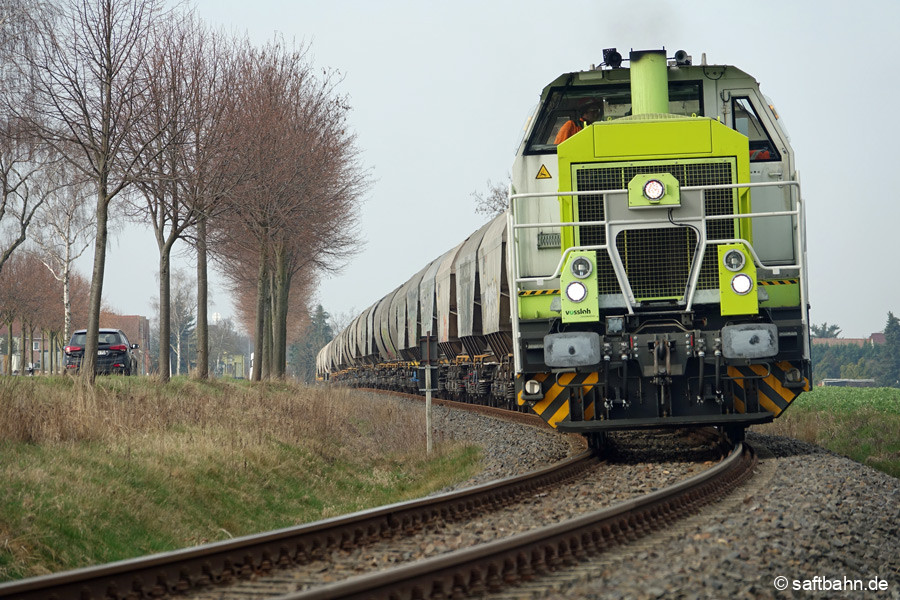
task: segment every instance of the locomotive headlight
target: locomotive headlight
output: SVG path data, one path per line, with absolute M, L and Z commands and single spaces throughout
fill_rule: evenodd
M 579 281 L 575 281 L 568 284 L 565 291 L 567 298 L 571 301 L 577 303 L 582 302 L 587 296 L 587 289 L 585 285 Z
M 651 179 L 643 184 L 643 196 L 652 202 L 659 202 L 665 194 L 666 190 L 664 183 L 658 179 Z
M 746 262 L 746 258 L 741 250 L 731 249 L 726 252 L 723 258 L 723 264 L 728 271 L 736 272 L 741 270 L 744 266 Z
M 753 288 L 753 280 L 749 275 L 741 273 L 734 276 L 731 281 L 732 290 L 737 294 L 744 295 L 748 294 Z
M 583 256 L 580 256 L 571 262 L 570 269 L 575 278 L 584 279 L 590 276 L 593 270 L 593 265 L 589 259 Z
M 540 394 L 541 390 L 541 384 L 537 379 L 532 379 L 525 382 L 524 389 L 525 393 L 532 396 Z

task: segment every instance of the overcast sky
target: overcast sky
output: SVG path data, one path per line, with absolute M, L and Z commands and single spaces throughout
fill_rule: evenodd
M 737 2 L 616 0 L 612 1 L 377 1 L 199 0 L 194 3 L 201 18 L 262 43 L 277 34 L 311 44 L 314 64 L 339 70 L 345 76 L 339 90 L 349 95 L 353 108 L 351 123 L 374 181 L 361 212 L 360 254 L 320 286 L 317 299 L 334 315 L 361 311 L 406 281 L 429 261 L 456 245 L 484 222 L 474 211 L 473 191 L 485 191 L 488 181 L 506 180 L 526 118 L 535 106 L 542 88 L 559 74 L 602 62 L 602 48 L 617 47 L 624 56 L 629 49 L 685 49 L 698 62 L 704 51 L 710 64 L 732 64 L 753 75 L 776 107 L 793 141 L 808 211 L 808 250 L 813 323 L 837 323 L 846 337 L 865 337 L 884 328 L 888 310 L 900 314 L 900 278 L 896 262 L 900 205 L 896 146 L 900 137 L 896 110 L 900 54 L 892 45 L 893 29 L 900 20 L 900 3 L 894 0 L 843 2 L 811 0 Z M 105 299 L 120 312 L 150 315 L 150 298 L 157 295 L 157 251 L 151 234 L 131 228 L 112 243 L 105 285 Z M 219 278 L 211 311 L 230 315 L 234 311 Z

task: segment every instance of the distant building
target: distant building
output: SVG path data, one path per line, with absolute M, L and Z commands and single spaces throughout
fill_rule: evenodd
M 865 345 L 880 345 L 886 342 L 885 337 L 883 332 L 877 332 L 872 334 L 867 338 L 830 338 L 812 337 L 812 345 L 835 346 L 846 346 L 851 345 L 861 347 Z
M 872 345 L 885 344 L 886 340 L 885 336 L 883 332 L 872 333 L 869 339 L 869 341 Z

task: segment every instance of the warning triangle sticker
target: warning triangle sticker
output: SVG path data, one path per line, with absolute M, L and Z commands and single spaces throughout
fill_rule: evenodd
M 537 175 L 536 174 L 536 179 L 550 179 L 552 178 L 550 174 L 545 165 L 542 164 Z

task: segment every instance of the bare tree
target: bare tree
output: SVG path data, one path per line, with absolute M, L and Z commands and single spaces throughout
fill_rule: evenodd
M 0 274 L 0 317 L 7 330 L 8 344 L 4 370 L 5 374 L 11 374 L 13 369 L 12 359 L 14 350 L 13 331 L 13 323 L 19 318 L 23 311 L 23 307 L 27 301 L 27 294 L 19 282 L 27 280 L 27 276 L 24 259 L 17 253 L 9 259 L 4 270 Z
M 85 182 L 76 180 L 76 174 L 69 163 L 59 161 L 42 173 L 48 187 L 52 191 L 36 216 L 37 229 L 33 239 L 38 248 L 41 261 L 61 285 L 64 325 L 62 331 L 65 341 L 70 338 L 72 331 L 72 303 L 71 282 L 74 265 L 92 243 L 95 230 L 95 215 L 88 204 L 90 188 Z
M 61 292 L 61 283 L 43 266 L 40 254 L 32 249 L 21 253 L 22 262 L 27 282 L 27 290 L 19 305 L 19 317 L 22 323 L 23 331 L 27 331 L 30 341 L 35 341 L 35 333 L 41 333 L 39 348 L 41 358 L 46 354 L 50 361 L 50 366 L 53 366 L 53 348 L 58 346 L 58 338 L 62 332 L 64 320 L 62 306 L 58 300 Z M 41 371 L 48 371 L 48 365 L 41 359 Z M 27 343 L 23 350 L 28 353 L 32 348 L 32 343 Z M 28 359 L 23 358 L 23 364 L 32 362 L 30 355 Z M 44 343 L 48 338 L 51 346 Z
M 277 42 L 249 54 L 239 87 L 240 143 L 234 144 L 251 173 L 227 200 L 228 208 L 216 222 L 221 251 L 240 263 L 253 256 L 256 261 L 255 357 L 252 379 L 285 376 L 288 310 L 292 283 L 297 273 L 303 273 L 303 281 L 312 281 L 316 272 L 340 268 L 347 256 L 360 248 L 352 231 L 356 225 L 356 206 L 368 183 L 367 175 L 359 166 L 358 152 L 346 122 L 349 109 L 346 98 L 336 93 L 336 75 L 327 71 L 320 77 L 313 72 L 305 56 L 305 48 L 289 49 Z M 247 277 L 247 269 L 229 271 Z
M 34 181 L 48 162 L 45 154 L 41 152 L 38 144 L 20 119 L 9 117 L 0 122 L 0 271 L 12 253 L 27 239 L 27 231 L 37 210 L 46 196 L 34 189 Z
M 39 0 L 0 0 L 0 271 L 11 255 L 26 239 L 29 226 L 44 197 L 34 192 L 32 182 L 48 162 L 48 154 L 30 126 L 31 116 L 29 112 L 34 92 L 33 83 L 25 64 L 34 57 L 36 49 L 33 42 L 48 31 L 49 22 L 41 19 L 41 15 L 52 14 L 52 6 Z
M 470 195 L 475 199 L 475 213 L 492 218 L 504 212 L 508 207 L 509 202 L 508 198 L 509 188 L 511 184 L 511 178 L 508 174 L 506 182 L 499 182 L 495 183 L 489 180 L 486 182 L 487 189 L 484 193 L 474 192 Z
M 186 271 L 177 268 L 171 273 L 169 323 L 167 328 L 158 327 L 159 332 L 168 331 L 168 338 L 159 338 L 159 345 L 164 349 L 158 353 L 159 371 L 173 372 L 172 361 L 174 352 L 174 372 L 178 375 L 182 375 L 182 364 L 189 364 L 188 347 L 188 341 L 195 328 L 196 318 L 196 300 L 193 282 Z M 150 304 L 161 316 L 158 298 L 154 298 Z
M 175 353 L 176 361 L 176 374 L 182 374 L 182 364 L 190 365 L 189 352 L 189 337 L 195 328 L 196 318 L 196 298 L 191 279 L 186 272 L 176 270 L 173 276 L 173 295 L 171 305 L 171 328 L 174 334 L 174 341 L 170 344 Z
M 159 251 L 160 295 L 160 339 L 168 339 L 171 307 L 170 259 L 173 246 L 177 240 L 185 238 L 193 227 L 197 227 L 198 272 L 198 313 L 204 324 L 204 329 L 199 367 L 201 377 L 207 377 L 207 343 L 205 329 L 207 314 L 207 291 L 205 234 L 206 220 L 216 212 L 218 201 L 232 184 L 232 176 L 239 176 L 240 170 L 231 166 L 229 149 L 223 145 L 222 118 L 231 104 L 230 81 L 233 60 L 231 49 L 222 37 L 208 31 L 190 15 L 164 24 L 165 35 L 159 36 L 147 65 L 147 76 L 152 82 L 148 89 L 148 132 L 153 132 L 159 123 L 166 122 L 170 125 L 146 150 L 151 168 L 139 183 L 143 198 L 132 203 L 140 220 L 152 223 Z M 169 373 L 162 367 L 158 375 L 162 381 L 168 381 Z M 165 345 L 160 345 L 160 364 L 165 365 Z
M 228 358 L 243 354 L 247 344 L 246 336 L 238 332 L 232 319 L 224 319 L 210 325 L 209 331 L 210 337 L 211 362 L 214 362 L 216 371 L 223 372 L 227 371 Z
M 149 167 L 138 183 L 142 198 L 134 197 L 132 207 L 137 210 L 132 216 L 138 221 L 151 221 L 159 253 L 159 340 L 168 340 L 171 336 L 171 281 L 170 264 L 173 245 L 195 221 L 195 211 L 189 200 L 184 197 L 182 182 L 189 168 L 186 163 L 188 123 L 197 117 L 193 115 L 196 79 L 191 79 L 188 61 L 194 39 L 192 35 L 194 22 L 192 17 L 187 20 L 171 20 L 161 25 L 164 34 L 157 36 L 143 68 L 149 83 L 144 100 L 148 107 L 144 126 L 149 133 L 157 129 L 162 122 L 168 124 L 154 140 L 143 148 Z M 169 344 L 159 343 L 159 379 L 165 383 L 170 379 Z
M 159 123 L 155 131 L 137 127 L 146 123 L 146 91 L 150 83 L 145 66 L 157 23 L 163 18 L 163 0 L 66 0 L 51 34 L 41 37 L 34 55 L 26 58 L 23 68 L 32 76 L 35 94 L 26 116 L 43 141 L 65 156 L 96 188 L 96 229 L 90 301 L 84 359 L 81 371 L 86 382 L 93 383 L 111 202 L 146 169 L 149 158 L 144 148 L 154 143 L 170 123 Z

